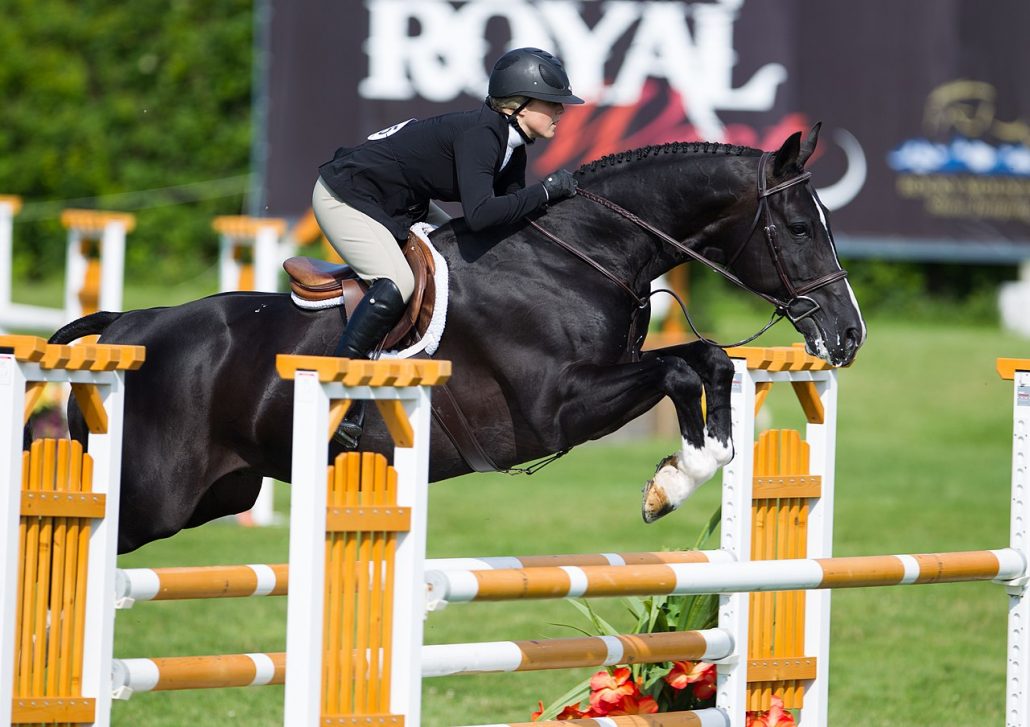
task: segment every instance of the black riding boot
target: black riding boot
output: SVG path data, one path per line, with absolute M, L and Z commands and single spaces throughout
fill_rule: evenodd
M 353 359 L 367 359 L 372 351 L 378 346 L 397 323 L 406 306 L 401 293 L 395 282 L 387 278 L 380 278 L 372 284 L 349 318 L 344 332 L 333 355 Z M 356 449 L 363 430 L 364 402 L 354 401 L 333 438 L 347 449 Z

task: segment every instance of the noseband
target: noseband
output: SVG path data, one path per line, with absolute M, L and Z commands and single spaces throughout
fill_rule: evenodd
M 749 341 L 765 330 L 776 320 L 785 316 L 794 324 L 814 314 L 821 306 L 807 294 L 846 277 L 846 270 L 839 269 L 797 287 L 787 274 L 778 237 L 778 231 L 772 219 L 768 197 L 798 184 L 806 183 L 812 174 L 806 171 L 773 187 L 767 187 L 766 169 L 771 152 L 764 152 L 759 160 L 757 182 L 757 195 L 758 205 L 754 219 L 747 234 L 732 256 L 727 266 L 723 267 L 608 199 L 586 189 L 579 189 L 577 194 L 614 212 L 633 223 L 744 289 L 772 303 L 776 310 L 773 321 Z M 774 267 L 789 297 L 785 300 L 751 287 L 729 270 L 752 239 L 760 224 Z M 626 283 L 586 255 L 543 228 L 534 220 L 531 225 L 548 238 L 593 267 L 621 287 L 642 307 L 648 306 L 649 298 L 640 296 Z

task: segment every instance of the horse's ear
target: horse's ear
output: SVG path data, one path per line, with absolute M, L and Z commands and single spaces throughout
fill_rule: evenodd
M 784 176 L 787 171 L 799 166 L 798 156 L 799 157 L 801 142 L 801 132 L 794 132 L 783 144 L 775 154 L 773 161 L 773 168 L 772 172 L 774 177 Z
M 801 145 L 798 160 L 799 166 L 803 167 L 815 150 L 821 125 L 821 122 L 817 122 L 809 132 L 808 136 Z

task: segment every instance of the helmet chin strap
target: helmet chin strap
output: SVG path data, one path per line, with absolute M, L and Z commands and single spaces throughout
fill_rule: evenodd
M 529 137 L 522 128 L 518 121 L 517 117 L 519 112 L 528 106 L 532 99 L 528 99 L 508 115 L 507 121 L 518 133 L 522 137 L 526 144 L 530 144 L 534 143 L 535 139 Z

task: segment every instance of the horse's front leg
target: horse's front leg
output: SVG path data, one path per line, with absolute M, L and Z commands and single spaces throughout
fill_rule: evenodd
M 641 513 L 645 521 L 652 522 L 674 510 L 733 457 L 730 400 L 733 372 L 733 364 L 722 349 L 702 342 L 697 342 L 646 353 L 644 359 L 653 358 L 659 361 L 666 374 L 663 379 L 666 392 L 676 407 L 682 439 L 681 450 L 668 456 L 660 462 L 652 479 L 645 486 Z M 700 393 L 702 385 L 705 392 L 706 408 L 702 411 Z

